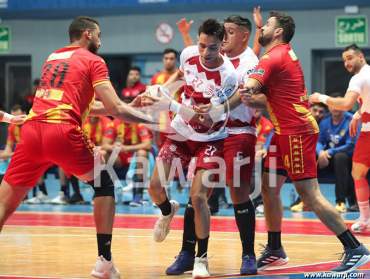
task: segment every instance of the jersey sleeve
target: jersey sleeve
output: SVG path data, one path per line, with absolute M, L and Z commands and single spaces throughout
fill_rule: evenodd
M 93 87 L 95 87 L 100 84 L 104 83 L 109 82 L 109 76 L 108 69 L 103 59 L 99 58 L 95 59 L 91 62 L 91 79 Z
M 258 64 L 252 72 L 249 77 L 258 80 L 262 85 L 266 85 L 266 84 L 272 75 L 279 69 L 279 65 L 280 61 L 276 57 L 272 57 L 268 54 L 264 54 L 266 55 L 262 56 Z
M 184 66 L 187 60 L 194 55 L 196 55 L 198 49 L 199 48 L 195 45 L 187 47 L 182 51 L 182 52 L 180 56 L 180 64 L 179 68 L 181 72 L 184 72 Z
M 362 86 L 362 83 L 361 76 L 357 74 L 358 75 L 353 76 L 350 81 L 349 84 L 347 91 L 347 92 L 350 91 L 355 92 L 359 94 L 360 94 Z

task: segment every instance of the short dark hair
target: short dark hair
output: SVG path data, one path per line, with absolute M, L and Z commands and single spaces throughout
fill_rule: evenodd
M 215 36 L 217 38 L 221 41 L 223 40 L 225 31 L 223 25 L 215 19 L 213 19 L 212 18 L 204 21 L 199 27 L 198 31 L 198 35 L 201 35 L 199 34 L 203 33 L 207 35 Z
M 233 23 L 239 26 L 247 28 L 247 29 L 250 33 L 252 29 L 252 26 L 251 21 L 247 18 L 243 17 L 239 15 L 230 15 L 232 16 L 228 16 L 224 21 L 224 23 Z
M 86 16 L 80 16 L 75 18 L 72 22 L 69 27 L 69 34 L 70 42 L 72 42 L 81 38 L 82 33 L 86 30 L 93 30 L 97 27 L 94 25 L 99 25 L 98 21 L 90 17 Z
M 22 106 L 20 104 L 16 104 L 12 106 L 11 111 L 16 111 L 20 110 L 23 111 Z
M 295 32 L 295 23 L 292 17 L 284 13 L 275 11 L 271 11 L 269 17 L 275 17 L 278 25 L 278 26 L 283 29 L 283 40 L 285 43 L 289 43 L 293 37 Z
M 358 53 L 362 53 L 363 55 L 363 52 L 361 48 L 359 48 L 356 44 L 352 44 L 350 45 L 346 47 L 345 47 L 343 52 L 350 50 L 352 50 Z
M 326 110 L 328 109 L 327 105 L 323 104 L 325 103 L 318 102 L 320 103 L 315 103 L 310 106 L 312 107 L 317 106 L 322 108 Z
M 330 95 L 328 96 L 335 98 L 339 97 L 343 97 L 344 95 L 344 93 L 338 92 L 332 92 L 328 94 Z
M 138 71 L 141 75 L 141 71 L 140 67 L 136 66 L 132 66 L 129 68 L 129 72 L 132 71 Z
M 162 52 L 163 56 L 169 53 L 173 53 L 177 59 L 178 55 L 178 52 L 174 49 L 170 48 L 166 48 L 165 50 L 164 48 L 163 54 Z

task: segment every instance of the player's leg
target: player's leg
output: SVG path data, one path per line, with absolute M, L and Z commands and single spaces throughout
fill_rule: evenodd
M 268 241 L 260 257 L 258 258 L 257 263 L 258 270 L 264 270 L 272 267 L 286 264 L 289 260 L 283 248 L 281 240 L 281 234 L 283 211 L 283 207 L 281 202 L 280 191 L 287 178 L 287 174 L 282 159 L 281 153 L 276 135 L 274 135 L 271 142 L 267 155 L 264 162 L 264 170 L 262 176 L 262 195 L 264 206 L 264 212 L 266 225 L 268 233 Z
M 256 274 L 257 270 L 256 258 L 254 249 L 255 233 L 255 212 L 253 204 L 249 197 L 251 185 L 251 178 L 254 165 L 256 136 L 243 133 L 238 135 L 229 135 L 229 137 L 224 140 L 224 155 L 227 173 L 226 183 L 230 191 L 230 194 L 234 209 L 235 219 L 238 227 L 242 248 L 242 264 L 240 270 L 241 275 Z
M 303 202 L 309 206 L 323 223 L 333 232 L 334 232 L 343 245 L 345 250 L 346 256 L 343 260 L 341 265 L 332 270 L 338 272 L 349 272 L 370 261 L 369 251 L 362 245 L 346 227 L 343 220 L 340 215 L 330 203 L 325 199 L 321 193 L 317 179 L 317 174 L 315 150 L 317 141 L 317 135 L 293 135 L 289 136 L 279 136 L 279 143 L 284 160 L 285 165 L 298 193 L 301 197 Z
M 186 148 L 183 143 L 178 142 L 167 139 L 163 145 L 158 155 L 151 180 L 150 182 L 148 191 L 151 198 L 161 211 L 161 214 L 154 227 L 154 240 L 157 242 L 162 242 L 168 234 L 170 229 L 170 224 L 174 216 L 179 208 L 179 204 L 175 201 L 169 201 L 166 192 L 164 183 L 169 179 L 173 179 L 169 176 L 171 169 L 171 167 L 174 168 L 177 161 L 179 163 L 179 167 L 181 168 L 190 162 L 190 157 Z

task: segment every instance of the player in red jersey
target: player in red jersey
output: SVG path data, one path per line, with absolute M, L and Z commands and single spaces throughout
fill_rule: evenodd
M 18 125 L 23 124 L 26 119 L 26 115 L 22 114 L 23 115 L 12 115 L 3 111 L 0 111 L 0 122 L 10 123 L 11 124 Z
M 141 77 L 141 69 L 138 67 L 134 66 L 129 69 L 129 70 L 126 83 L 126 87 L 122 89 L 121 95 L 123 99 L 131 97 L 135 97 L 142 93 L 146 90 L 146 85 L 144 84 L 140 81 Z
M 95 192 L 94 201 L 94 217 L 96 225 L 98 248 L 98 259 L 91 275 L 99 278 L 120 278 L 120 274 L 113 264 L 111 257 L 111 243 L 113 223 L 115 210 L 114 199 L 114 184 L 106 170 L 97 172 L 96 168 L 100 161 L 100 154 L 94 154 L 93 145 L 88 145 L 81 127 L 83 120 L 87 115 L 96 95 L 102 103 L 91 108 L 91 113 L 102 114 L 108 114 L 131 121 L 142 122 L 148 122 L 149 118 L 120 100 L 116 94 L 109 80 L 108 71 L 104 62 L 96 53 L 101 44 L 100 37 L 101 32 L 97 21 L 88 17 L 77 17 L 69 27 L 70 45 L 57 50 L 50 54 L 43 66 L 40 84 L 36 93 L 33 106 L 23 127 L 21 140 L 16 149 L 0 187 L 0 229 L 18 206 L 29 189 L 34 186 L 41 175 L 50 165 L 57 164 L 68 172 L 87 182 L 92 185 Z
M 332 271 L 339 272 L 349 272 L 370 261 L 369 251 L 361 244 L 346 227 L 342 219 L 335 209 L 321 194 L 317 180 L 315 151 L 317 139 L 318 127 L 316 122 L 310 112 L 304 81 L 303 73 L 297 57 L 289 44 L 294 34 L 295 26 L 293 18 L 281 13 L 271 12 L 268 20 L 262 28 L 262 33 L 259 39 L 260 44 L 265 47 L 266 53 L 262 56 L 258 65 L 239 94 L 235 94 L 229 104 L 231 108 L 240 102 L 240 98 L 248 106 L 259 106 L 267 101 L 267 107 L 276 133 L 277 149 L 281 156 L 284 167 L 294 184 L 304 203 L 308 205 L 328 228 L 335 233 L 344 246 L 345 254 L 342 264 Z M 279 205 L 279 201 L 268 200 L 269 189 L 263 189 L 266 221 L 269 232 L 269 243 L 259 260 L 259 268 L 266 266 L 276 259 L 286 258 L 280 242 L 280 231 L 271 231 L 270 224 L 275 219 L 281 218 L 275 214 L 273 203 Z

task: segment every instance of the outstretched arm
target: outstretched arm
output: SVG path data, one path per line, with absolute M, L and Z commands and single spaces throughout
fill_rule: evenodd
M 178 27 L 178 29 L 182 36 L 185 47 L 186 47 L 190 46 L 194 44 L 192 39 L 190 35 L 190 30 L 192 23 L 193 25 L 193 20 L 187 21 L 186 18 L 182 18 L 176 23 Z
M 357 92 L 351 91 L 347 91 L 344 97 L 331 97 L 327 95 L 316 92 L 309 96 L 309 101 L 312 103 L 323 103 L 334 109 L 340 110 L 344 111 L 351 110 L 356 102 L 359 95 Z
M 261 29 L 263 25 L 263 19 L 261 14 L 261 10 L 260 6 L 253 8 L 253 17 L 256 29 L 255 30 L 255 34 L 253 44 L 253 50 L 257 57 L 259 56 L 261 49 L 261 45 L 260 45 L 258 40 L 260 36 L 261 32 Z

